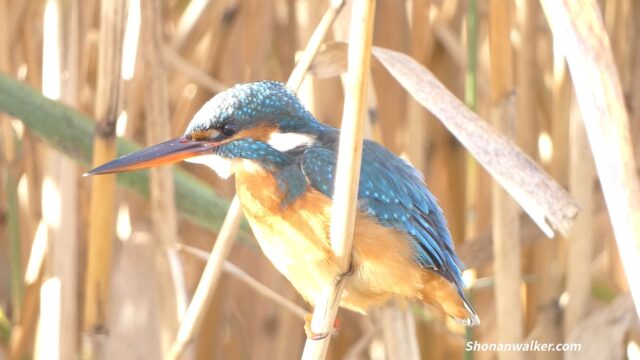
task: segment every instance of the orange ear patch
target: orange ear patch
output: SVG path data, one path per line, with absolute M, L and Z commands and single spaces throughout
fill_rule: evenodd
M 214 137 L 217 130 L 211 129 L 207 129 L 205 130 L 197 130 L 188 135 L 190 139 L 191 140 L 196 141 L 200 141 L 210 139 Z

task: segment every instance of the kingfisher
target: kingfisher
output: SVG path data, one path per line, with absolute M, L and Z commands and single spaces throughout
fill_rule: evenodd
M 480 319 L 464 294 L 462 276 L 463 265 L 456 254 L 443 212 L 424 183 L 422 174 L 407 162 L 373 141 L 365 140 L 363 145 L 351 266 L 347 274 L 342 273 L 330 245 L 329 233 L 339 137 L 339 130 L 319 122 L 284 84 L 272 80 L 237 85 L 214 96 L 194 116 L 183 136 L 129 154 L 91 170 L 86 175 L 107 174 L 141 169 L 183 160 L 207 165 L 223 178 L 235 175 L 236 192 L 243 212 L 264 254 L 311 305 L 326 287 L 344 280 L 344 289 L 340 306 L 361 313 L 394 299 L 402 301 L 419 301 L 467 326 L 477 325 Z

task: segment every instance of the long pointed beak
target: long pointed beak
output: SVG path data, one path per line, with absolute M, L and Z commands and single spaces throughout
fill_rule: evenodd
M 199 141 L 193 141 L 183 137 L 179 137 L 174 139 L 155 145 L 121 157 L 117 159 L 102 165 L 85 173 L 84 176 L 116 173 L 149 168 L 161 165 L 174 163 L 189 158 L 201 155 L 208 153 L 212 147 L 210 143 Z

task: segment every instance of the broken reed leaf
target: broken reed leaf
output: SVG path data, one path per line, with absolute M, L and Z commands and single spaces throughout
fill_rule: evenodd
M 563 188 L 509 139 L 494 129 L 491 125 L 469 109 L 426 68 L 408 55 L 380 47 L 373 47 L 372 54 L 407 91 L 411 96 L 440 120 L 445 126 L 492 176 L 517 202 L 547 236 L 552 238 L 555 229 L 566 236 L 580 208 L 567 191 Z M 343 43 L 334 43 L 327 46 L 312 66 L 312 73 L 322 77 L 337 76 L 346 70 L 342 59 L 346 59 L 347 44 Z
M 437 117 L 506 191 L 515 199 L 547 236 L 551 237 L 554 229 L 566 236 L 578 211 L 578 206 L 572 197 L 538 165 L 506 137 L 498 132 L 489 124 L 469 109 L 434 76 L 429 70 L 407 55 L 383 48 L 373 48 L 373 54 L 400 84 L 421 104 Z
M 329 78 L 338 76 L 346 71 L 347 67 L 347 44 L 343 42 L 334 42 L 324 45 L 320 52 L 316 56 L 309 68 L 308 73 L 318 78 Z

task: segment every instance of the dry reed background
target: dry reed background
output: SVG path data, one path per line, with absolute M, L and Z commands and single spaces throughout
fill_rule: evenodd
M 201 103 L 231 84 L 263 79 L 285 81 L 331 2 L 307 0 L 113 0 L 66 0 L 20 1 L 0 0 L 0 71 L 38 91 L 30 91 L 7 77 L 0 77 L 0 113 L 0 131 L 0 358 L 72 359 L 91 355 L 96 358 L 161 358 L 168 355 L 229 203 L 206 189 L 210 185 L 222 198 L 231 199 L 234 184 L 217 179 L 207 168 L 179 165 L 204 183 L 179 172 L 174 183 L 168 168 L 151 172 L 149 187 L 141 174 L 119 177 L 117 188 L 114 177 L 81 178 L 86 169 L 133 148 L 116 137 L 147 145 L 180 134 Z M 444 126 L 419 104 L 437 114 L 463 115 L 450 102 L 439 108 L 420 89 L 434 89 L 422 83 L 400 83 L 394 79 L 412 64 L 374 48 L 365 134 L 408 158 L 425 173 L 427 183 L 444 208 L 459 254 L 471 270 L 465 274 L 482 325 L 467 331 L 449 320 L 414 307 L 382 309 L 367 317 L 341 311 L 341 333 L 332 339 L 328 358 L 417 358 L 433 359 L 497 357 L 493 352 L 464 353 L 465 341 L 582 343 L 582 352 L 499 353 L 498 358 L 640 358 L 640 329 L 630 294 L 640 286 L 638 265 L 640 216 L 638 168 L 629 166 L 640 154 L 640 4 L 633 0 L 574 1 L 492 0 L 377 0 L 373 44 L 407 54 L 432 71 L 459 99 L 515 142 L 575 198 L 581 209 L 569 233 L 549 239 L 511 199 Z M 194 339 L 185 338 L 184 359 L 292 359 L 300 356 L 305 342 L 302 315 L 311 310 L 259 252 L 243 224 L 208 307 Z M 337 75 L 346 67 L 343 47 L 336 43 L 321 50 L 298 94 L 319 120 L 338 126 L 342 115 L 343 85 Z M 349 0 L 326 36 L 325 43 L 348 40 L 351 5 Z M 87 114 L 81 115 L 42 99 L 38 92 Z M 440 119 L 470 148 L 453 123 Z M 547 218 L 555 230 L 566 226 Z M 600 15 L 606 33 L 598 29 Z M 625 261 L 632 280 L 625 277 Z

